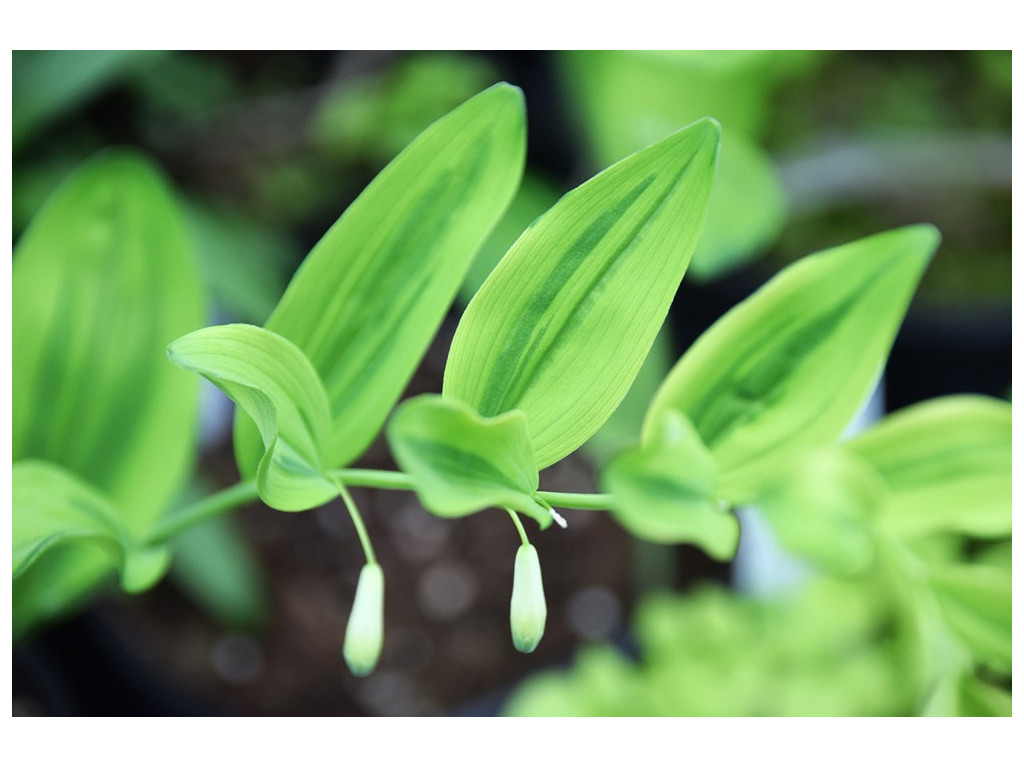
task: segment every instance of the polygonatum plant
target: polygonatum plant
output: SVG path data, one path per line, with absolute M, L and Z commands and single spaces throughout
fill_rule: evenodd
M 61 188 L 18 243 L 14 262 L 14 630 L 23 631 L 82 600 L 113 566 L 130 592 L 150 587 L 167 569 L 169 542 L 186 528 L 257 497 L 273 509 L 297 513 L 342 498 L 366 554 L 343 647 L 345 660 L 357 676 L 373 671 L 384 643 L 385 577 L 349 488 L 359 486 L 415 492 L 428 512 L 460 518 L 493 506 L 508 511 L 520 539 L 509 611 L 513 643 L 527 653 L 541 641 L 547 614 L 539 559 L 522 516 L 545 528 L 567 523 L 556 507 L 608 510 L 632 535 L 659 543 L 694 543 L 722 561 L 733 557 L 740 536 L 737 507 L 761 504 L 787 547 L 829 568 L 856 572 L 910 537 L 937 529 L 996 537 L 1008 533 L 1008 407 L 974 400 L 928 407 L 891 420 L 847 444 L 835 442 L 878 379 L 913 292 L 940 239 L 929 224 L 906 227 L 822 251 L 790 266 L 711 327 L 674 366 L 651 402 L 637 441 L 600 468 L 601 494 L 540 489 L 540 471 L 575 452 L 608 420 L 629 390 L 665 321 L 700 235 L 714 178 L 721 132 L 713 118 L 701 120 L 614 164 L 565 195 L 523 232 L 470 301 L 453 337 L 441 392 L 398 402 L 459 290 L 472 259 L 515 195 L 525 160 L 525 113 L 521 91 L 505 83 L 488 88 L 427 128 L 376 177 L 309 253 L 264 326 L 232 324 L 202 327 L 201 294 L 170 186 L 147 159 L 124 150 L 93 159 Z M 234 446 L 241 482 L 184 507 L 171 508 L 193 457 L 198 377 L 205 377 L 235 402 Z M 917 581 L 941 610 L 928 614 L 988 660 L 1004 661 L 988 572 L 939 568 Z M 355 463 L 383 430 L 401 471 L 365 470 Z M 971 511 L 928 513 L 932 500 L 968 500 Z M 938 663 L 942 681 L 955 668 Z

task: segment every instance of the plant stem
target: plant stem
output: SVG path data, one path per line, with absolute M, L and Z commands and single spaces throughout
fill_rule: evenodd
M 328 473 L 332 480 L 341 482 L 346 485 L 376 488 L 390 490 L 417 490 L 411 475 L 399 472 L 384 470 L 349 468 L 335 469 Z
M 147 545 L 164 543 L 191 527 L 208 519 L 228 512 L 240 506 L 258 500 L 255 480 L 246 480 L 237 483 L 193 504 L 158 522 L 146 538 Z M 345 486 L 369 487 L 388 490 L 416 491 L 415 482 L 409 474 L 394 471 L 352 468 L 345 468 L 331 471 L 327 474 L 339 489 L 339 493 L 345 502 L 368 555 L 368 562 L 376 562 L 360 516 Z M 565 493 L 550 491 L 538 491 L 537 496 L 552 506 L 564 508 L 598 510 L 606 510 L 612 507 L 614 497 L 610 494 Z
M 512 508 L 504 507 L 511 517 L 519 533 L 523 546 L 529 546 L 529 541 L 527 537 L 526 532 L 521 522 L 517 513 Z
M 332 477 L 336 487 L 347 508 L 360 540 L 368 564 L 373 565 L 377 563 L 374 551 L 361 516 L 348 490 L 340 480 Z
M 394 490 L 416 490 L 415 482 L 410 475 L 400 472 L 384 470 L 345 468 L 329 472 L 332 479 L 339 480 L 347 485 Z M 613 506 L 614 496 L 609 494 L 569 493 L 541 490 L 536 494 L 551 506 L 576 509 L 607 510 Z
M 538 496 L 552 506 L 566 508 L 596 510 L 607 510 L 613 507 L 614 496 L 610 494 L 566 493 L 550 491 L 538 491 Z
M 177 513 L 157 522 L 146 538 L 147 544 L 158 544 L 166 542 L 189 528 L 210 518 L 223 514 L 240 506 L 255 501 L 258 497 L 255 480 L 239 482 L 186 507 Z

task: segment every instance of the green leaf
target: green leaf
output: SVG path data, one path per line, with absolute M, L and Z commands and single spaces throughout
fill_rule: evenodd
M 161 173 L 145 158 L 130 151 L 110 151 L 97 156 L 61 185 L 15 247 L 13 271 L 12 439 L 14 460 L 33 457 L 65 467 L 110 498 L 130 529 L 140 536 L 173 500 L 188 470 L 193 456 L 198 402 L 198 382 L 167 364 L 162 351 L 168 342 L 202 324 L 202 298 L 196 269 L 179 209 Z
M 716 469 L 713 459 L 688 420 L 678 412 L 668 411 L 658 433 L 649 441 L 620 455 L 603 471 L 603 485 L 615 498 L 614 516 L 631 533 L 637 537 L 661 543 L 697 543 L 716 559 L 725 560 L 734 556 L 738 544 L 739 528 L 736 518 L 720 508 L 716 496 Z
M 875 554 L 874 519 L 886 500 L 887 489 L 884 482 L 871 467 L 855 455 L 836 447 L 812 451 L 764 493 L 757 504 L 782 545 L 792 552 L 828 571 L 847 576 L 862 572 L 871 564 Z
M 26 460 L 14 463 L 12 474 L 12 570 L 15 581 L 50 549 L 76 541 L 90 541 L 106 549 L 121 571 L 124 590 L 131 592 L 139 592 L 149 588 L 162 576 L 170 562 L 169 552 L 163 547 L 146 547 L 136 542 L 111 503 L 93 488 L 66 470 L 46 462 Z
M 178 205 L 164 177 L 150 161 L 135 152 L 120 150 L 101 153 L 82 166 L 55 191 L 15 246 L 12 279 L 12 459 L 37 459 L 61 466 L 107 497 L 132 535 L 141 537 L 176 497 L 194 456 L 199 382 L 168 365 L 161 350 L 170 340 L 201 325 L 203 314 L 200 284 Z M 94 592 L 110 569 L 110 558 L 94 547 L 71 546 L 51 551 L 13 586 L 13 615 L 17 632 L 29 631 L 41 621 L 57 617 Z
M 406 386 L 454 298 L 475 253 L 512 198 L 521 177 L 525 151 L 525 122 L 522 95 L 518 88 L 502 83 L 487 89 L 430 126 L 376 177 L 305 259 L 265 327 L 292 341 L 306 354 L 324 382 L 333 424 L 323 458 L 333 468 L 344 466 L 359 456 L 378 434 L 388 414 Z M 250 476 L 256 465 L 256 433 L 244 419 L 236 420 L 236 450 L 243 473 Z
M 324 456 L 331 423 L 327 398 L 322 384 L 311 363 L 296 345 L 271 331 L 251 325 L 233 324 L 205 328 L 178 339 L 168 346 L 167 353 L 172 361 L 183 368 L 200 373 L 236 402 L 258 426 L 265 450 L 256 471 L 259 496 L 269 506 L 284 511 L 298 511 L 321 505 L 336 495 L 336 487 L 326 478 Z
M 960 715 L 960 683 L 961 677 L 958 670 L 953 670 L 945 673 L 932 683 L 932 687 L 922 705 L 919 715 L 923 717 L 952 717 Z
M 524 232 L 472 300 L 456 332 L 445 372 L 444 395 L 466 402 L 486 417 L 517 409 L 524 411 L 539 467 L 546 467 L 579 447 L 606 421 L 628 390 L 655 339 L 688 264 L 704 217 L 717 153 L 719 130 L 716 122 L 707 118 L 612 166 L 568 194 Z
M 487 507 L 509 507 L 530 515 L 545 529 L 553 521 L 550 512 L 533 498 L 540 482 L 529 439 L 525 416 L 520 412 L 509 412 L 493 418 L 483 417 L 464 404 L 443 399 L 436 395 L 424 395 L 404 402 L 396 411 L 388 426 L 388 439 L 398 464 L 415 479 L 421 500 L 429 511 L 444 517 L 461 517 Z
M 930 581 L 950 627 L 977 659 L 1001 671 L 1010 669 L 1012 661 L 1012 644 L 1011 640 L 1012 618 L 1011 573 L 1008 569 L 979 565 L 950 565 L 934 568 L 930 575 Z
M 554 183 L 535 173 L 526 172 L 517 193 L 505 214 L 479 250 L 471 265 L 459 290 L 459 300 L 462 305 L 467 305 L 511 246 L 534 221 L 556 203 L 560 195 Z
M 907 408 L 891 416 L 849 441 L 848 447 L 873 465 L 889 484 L 892 494 L 882 520 L 887 529 L 902 537 L 919 537 L 942 531 L 953 531 L 981 537 L 999 537 L 1011 533 L 1011 404 L 992 398 L 964 395 L 939 398 Z
M 834 441 L 861 405 L 879 375 L 915 287 L 939 241 L 937 230 L 926 224 L 896 230 L 818 253 L 790 266 L 715 323 L 677 363 L 650 406 L 644 431 L 653 429 L 664 412 L 672 408 L 687 414 L 719 464 L 721 493 L 732 503 L 748 503 L 762 486 L 786 468 L 805 448 Z

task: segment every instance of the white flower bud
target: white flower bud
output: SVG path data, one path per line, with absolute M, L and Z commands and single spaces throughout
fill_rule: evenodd
M 351 672 L 356 676 L 363 677 L 371 673 L 379 660 L 383 643 L 383 620 L 384 586 L 383 572 L 379 564 L 375 563 L 364 565 L 361 571 L 344 641 L 344 658 Z
M 517 650 L 526 653 L 532 652 L 538 645 L 543 635 L 547 613 L 539 561 L 536 549 L 531 545 L 525 544 L 520 546 L 516 557 L 510 616 L 512 639 Z

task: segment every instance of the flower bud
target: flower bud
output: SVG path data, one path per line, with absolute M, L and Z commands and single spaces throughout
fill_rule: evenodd
M 344 641 L 344 658 L 351 672 L 356 676 L 363 677 L 369 675 L 375 667 L 379 659 L 383 643 L 383 616 L 384 586 L 383 571 L 378 563 L 369 563 L 364 565 L 361 571 Z
M 532 652 L 538 645 L 543 635 L 547 613 L 539 561 L 536 549 L 531 545 L 525 544 L 520 546 L 516 557 L 510 616 L 512 639 L 517 650 L 526 653 Z

